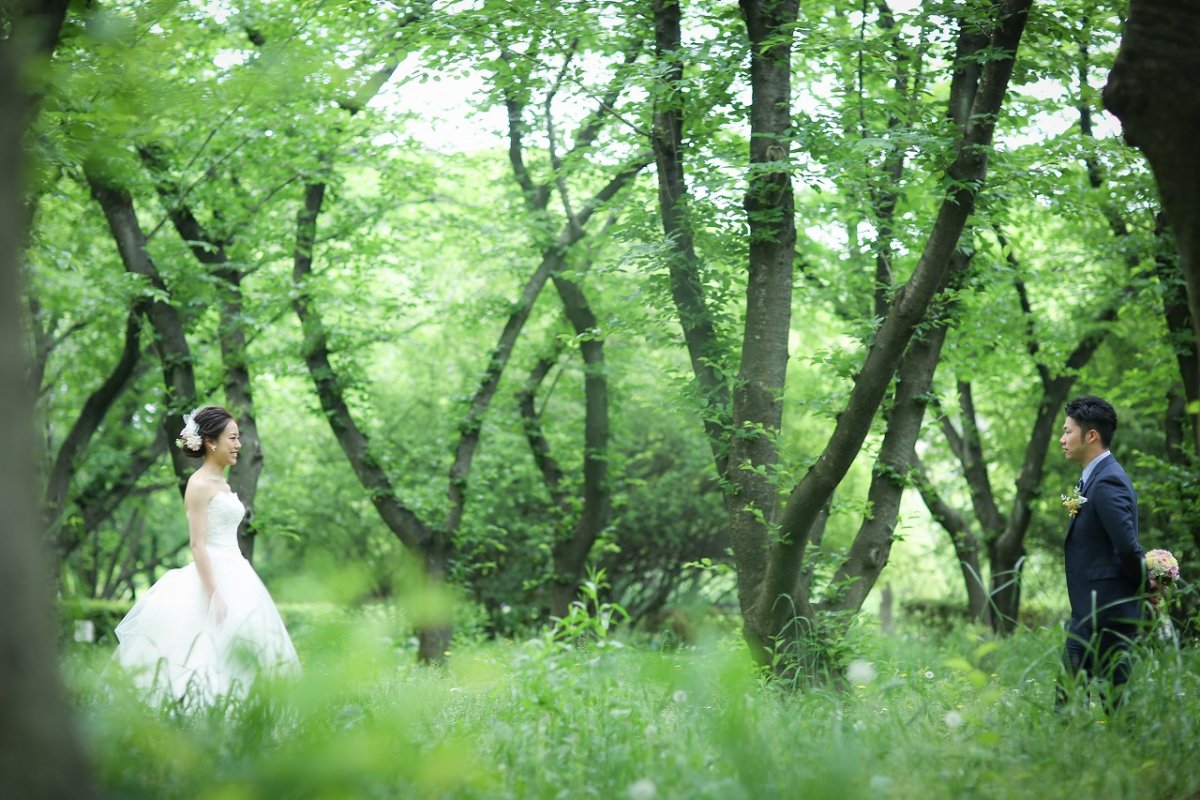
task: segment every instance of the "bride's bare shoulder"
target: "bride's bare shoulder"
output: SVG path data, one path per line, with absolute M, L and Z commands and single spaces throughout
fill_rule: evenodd
M 203 507 L 219 492 L 223 490 L 224 481 L 206 476 L 198 472 L 192 474 L 187 481 L 184 498 L 185 505 L 192 507 Z

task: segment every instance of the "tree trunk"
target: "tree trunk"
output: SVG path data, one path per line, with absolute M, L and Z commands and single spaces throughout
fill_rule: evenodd
M 782 626 L 772 623 L 782 593 L 761 591 L 768 571 L 767 549 L 768 533 L 777 516 L 778 490 L 772 474 L 778 458 L 776 438 L 781 430 L 790 328 L 792 279 L 796 237 L 790 165 L 791 51 L 799 3 L 795 0 L 741 0 L 741 8 L 751 46 L 750 173 L 745 205 L 749 227 L 749 253 L 745 319 L 740 365 L 733 395 L 733 435 L 728 476 L 734 495 L 731 516 L 731 536 L 738 578 L 738 594 L 747 642 L 763 661 Z M 781 615 L 810 617 L 807 597 L 793 597 L 794 605 L 784 602 Z
M 558 84 L 548 91 L 544 104 L 549 160 L 554 174 L 551 179 L 537 184 L 525 164 L 524 117 L 526 102 L 505 86 L 505 99 L 508 121 L 509 157 L 512 174 L 533 216 L 543 222 L 555 187 L 558 191 L 566 220 L 555 242 L 543 248 L 543 265 L 551 268 L 541 276 L 542 284 L 548 276 L 554 283 L 568 318 L 579 338 L 585 377 L 585 435 L 582 509 L 568 536 L 555 541 L 550 549 L 553 572 L 550 589 L 550 614 L 564 617 L 577 594 L 591 549 L 609 518 L 610 492 L 607 479 L 608 401 L 602 337 L 597 337 L 598 324 L 580 287 L 563 275 L 569 248 L 585 237 L 585 226 L 604 201 L 611 198 L 652 160 L 651 153 L 640 153 L 577 213 L 572 206 L 562 160 L 557 152 L 552 103 Z M 533 395 L 544 373 L 538 365 L 521 396 L 525 433 L 552 496 L 560 509 L 569 507 L 561 486 L 561 470 L 551 456 L 532 405 Z M 578 153 L 591 146 L 624 88 L 625 78 L 619 71 L 589 122 L 581 126 L 571 152 Z M 460 442 L 459 451 L 470 445 L 466 465 L 478 439 L 477 425 Z M 527 288 L 522 308 L 526 316 L 538 294 Z M 452 475 L 452 507 L 461 508 L 461 501 L 454 496 L 456 484 Z M 626 65 L 636 57 L 636 48 L 626 52 Z
M 1023 543 L 1031 521 L 1031 505 L 1038 492 L 1044 472 L 1045 455 L 1061 412 L 1079 370 L 1089 361 L 1105 336 L 1108 323 L 1114 320 L 1130 289 L 1095 317 L 1093 329 L 1086 334 L 1068 358 L 1066 368 L 1058 377 L 1039 357 L 1040 345 L 1036 331 L 1035 318 L 1024 281 L 1019 276 L 1013 281 L 1026 323 L 1026 349 L 1034 362 L 1044 390 L 1026 449 L 1011 511 L 1007 517 L 999 513 L 988 475 L 978 430 L 970 383 L 958 383 L 964 435 L 960 437 L 946 417 L 941 420 L 949 442 L 963 466 L 975 511 L 987 541 L 992 587 L 984 617 L 996 632 L 1004 634 L 1014 631 L 1019 613 L 1021 569 L 1025 553 Z M 1129 226 L 1113 203 L 1105 202 L 1101 210 L 1114 236 L 1123 240 L 1130 235 Z M 1091 157 L 1084 158 L 1088 180 L 1093 189 L 1100 189 L 1105 181 L 1100 165 Z M 997 228 L 996 236 L 1015 275 L 1020 275 L 1020 266 L 1005 235 Z M 1082 101 L 1078 107 L 1081 135 L 1093 138 L 1090 107 Z M 1080 47 L 1079 78 L 1081 85 L 1087 84 L 1089 72 L 1088 50 L 1086 45 Z M 1139 265 L 1137 250 L 1128 249 L 1125 261 L 1131 272 Z M 978 577 L 977 573 L 967 576 L 969 594 Z
M 718 473 L 723 478 L 727 472 L 730 393 L 724 370 L 725 354 L 720 346 L 712 313 L 704 296 L 700 267 L 688 214 L 691 197 L 686 183 L 682 144 L 684 117 L 682 84 L 683 72 L 680 0 L 654 0 L 655 54 L 661 70 L 655 98 L 652 141 L 657 169 L 659 207 L 665 239 L 672 294 L 694 373 L 705 409 L 704 425 Z
M 999 535 L 988 535 L 988 548 L 992 586 L 987 618 L 995 632 L 1006 634 L 1015 630 L 1019 613 L 1021 568 L 1024 556 L 1023 542 L 1031 520 L 1031 505 L 1038 492 L 1044 471 L 1045 454 L 1078 371 L 1089 361 L 1107 333 L 1107 324 L 1115 320 L 1120 307 L 1131 291 L 1127 287 L 1120 300 L 1111 304 L 1095 318 L 1095 328 L 1086 334 L 1068 358 L 1065 370 L 1055 378 L 1050 367 L 1038 360 L 1039 345 L 1032 309 L 1024 281 L 1017 277 L 1015 284 L 1026 324 L 1028 352 L 1035 360 L 1043 388 L 1043 395 L 1027 447 L 1012 508 Z M 1112 203 L 1104 203 L 1102 211 L 1114 236 L 1126 240 L 1131 232 L 1119 210 Z M 1104 179 L 1099 164 L 1089 157 L 1085 161 L 1089 183 L 1093 189 L 1100 189 Z M 1081 133 L 1086 137 L 1093 137 L 1089 107 L 1081 102 L 1079 108 Z M 1019 264 L 1003 234 L 997 229 L 997 237 L 1015 274 L 1019 274 Z M 1088 75 L 1088 50 L 1082 46 L 1079 70 L 1081 83 L 1086 83 Z M 1140 260 L 1136 250 L 1129 249 L 1125 261 L 1131 272 L 1138 266 Z
M 991 59 L 984 66 L 965 129 L 947 174 L 952 189 L 941 206 L 926 246 L 909 281 L 897 292 L 887 316 L 870 347 L 847 404 L 823 453 L 792 491 L 781 518 L 779 542 L 772 544 L 769 565 L 755 613 L 765 631 L 782 631 L 792 613 L 805 615 L 810 571 L 804 569 L 804 557 L 810 529 L 825 501 L 832 495 L 860 449 L 901 356 L 936 293 L 947 278 L 952 256 L 986 174 L 986 153 L 1013 68 L 1016 49 L 1023 31 L 1030 0 L 1011 0 L 1000 5 L 996 30 L 992 33 L 991 46 L 1005 56 Z M 790 596 L 792 604 L 778 602 Z
M 942 428 L 962 465 L 974 511 L 983 531 L 985 539 L 990 541 L 1002 534 L 1007 521 L 999 509 L 988 471 L 988 463 L 983 449 L 975 406 L 972 385 L 968 382 L 959 380 L 956 384 L 963 429 L 961 436 L 954 429 L 948 418 L 943 417 Z
M 875 317 L 881 320 L 886 316 L 894 283 L 893 261 L 894 257 L 895 213 L 905 166 L 905 147 L 892 147 L 887 153 L 881 166 L 884 183 L 880 188 L 872 188 L 870 192 L 871 207 L 877 232 L 873 246 L 875 259 L 874 304 Z M 909 58 L 906 45 L 893 13 L 886 0 L 878 0 L 879 24 L 881 28 L 891 33 L 891 56 L 894 72 L 893 87 L 899 97 L 907 97 L 909 81 Z M 900 131 L 901 118 L 894 113 L 889 113 L 887 128 L 889 134 Z M 860 94 L 860 110 L 865 100 L 861 95 L 864 82 L 861 49 L 858 76 L 858 87 Z M 865 124 L 860 135 L 866 136 Z M 865 42 L 860 42 L 860 48 L 865 47 Z
M 918 464 L 917 486 L 923 500 L 931 515 L 947 532 L 950 537 L 962 574 L 967 595 L 968 619 L 974 622 L 983 621 L 988 595 L 981 569 L 979 540 L 972 532 L 964 516 L 945 502 L 933 486 L 922 465 Z
M 556 272 L 553 279 L 568 318 L 580 339 L 580 349 L 584 364 L 585 404 L 582 510 L 568 538 L 557 541 L 552 548 L 554 575 L 551 596 L 551 614 L 561 617 L 565 616 L 585 575 L 586 561 L 597 538 L 609 521 L 610 489 L 607 478 L 609 422 L 608 409 L 608 393 L 602 334 L 596 335 L 598 323 L 581 288 Z
M 164 203 L 174 228 L 200 264 L 208 268 L 220 281 L 220 310 L 219 339 L 222 358 L 224 391 L 228 408 L 238 422 L 242 449 L 237 464 L 230 469 L 229 484 L 247 510 L 238 528 L 239 548 L 246 559 L 252 561 L 255 541 L 255 504 L 258 482 L 265 461 L 258 429 L 248 366 L 241 282 L 245 274 L 229 262 L 227 248 L 232 242 L 232 233 L 223 237 L 216 235 L 198 220 L 192 210 L 182 199 L 184 194 L 169 176 L 169 168 L 161 148 L 154 146 L 139 147 L 139 155 L 155 179 L 157 192 Z
M 1180 398 L 1173 389 L 1171 396 L 1178 397 L 1178 401 L 1169 401 L 1165 426 L 1167 431 L 1166 442 L 1167 458 L 1179 466 L 1188 462 L 1183 445 L 1186 437 L 1191 451 L 1195 456 L 1200 456 L 1200 414 L 1195 404 L 1200 403 L 1200 353 L 1193 330 L 1183 277 L 1178 266 L 1176 253 L 1167 251 L 1165 245 L 1170 239 L 1164 216 L 1160 214 L 1156 222 L 1159 245 L 1155 260 L 1155 272 L 1162 287 L 1163 312 L 1171 347 L 1175 354 L 1185 394 Z M 1184 428 L 1190 425 L 1192 436 L 1185 437 Z
M 492 351 L 485 371 L 468 407 L 466 415 L 459 427 L 460 434 L 450 472 L 449 485 L 449 509 L 444 527 L 448 531 L 458 531 L 465 508 L 467 479 L 480 438 L 483 417 L 493 398 L 517 341 L 547 280 L 558 275 L 565 266 L 565 255 L 571 247 L 584 238 L 586 231 L 585 225 L 600 207 L 610 200 L 640 172 L 647 163 L 644 158 L 619 171 L 580 211 L 576 217 L 565 225 L 551 244 L 544 248 L 539 266 L 526 283 L 521 296 L 510 315 L 495 347 Z M 519 143 L 515 150 L 520 154 Z
M 217 275 L 223 280 L 219 339 L 224 373 L 224 388 L 227 405 L 238 422 L 242 448 L 237 463 L 230 469 L 229 484 L 246 508 L 246 513 L 239 525 L 238 533 L 239 548 L 246 559 L 252 562 L 257 532 L 255 518 L 255 507 L 258 483 L 264 464 L 264 455 L 257 427 L 256 414 L 247 359 L 246 331 L 243 320 L 242 272 L 234 268 L 226 267 L 217 270 Z
M 1180 268 L 1185 277 L 1194 341 L 1200 342 L 1200 154 L 1195 145 L 1196 132 L 1200 127 L 1200 51 L 1200 6 L 1189 0 L 1131 0 L 1119 51 L 1103 93 L 1104 106 L 1121 120 L 1126 141 L 1143 151 L 1156 178 L 1165 213 L 1178 243 Z M 1194 429 L 1198 453 L 1200 449 L 1200 429 Z M 1200 385 L 1193 392 L 1200 395 Z
M 191 353 L 186 337 L 184 323 L 177 309 L 164 299 L 169 293 L 147 249 L 147 241 L 136 215 L 130 193 L 111 184 L 91 168 L 85 167 L 86 176 L 95 198 L 103 210 L 126 270 L 147 280 L 154 292 L 149 304 L 147 316 L 155 332 L 155 347 L 162 365 L 165 406 L 161 415 L 161 428 L 172 443 L 183 426 L 183 415 L 194 408 L 196 401 L 195 381 Z M 179 448 L 170 446 L 169 450 L 181 497 L 193 466 Z
M 1127 298 L 1127 292 L 1096 316 L 1094 329 L 1085 335 L 1069 356 L 1062 374 L 1049 380 L 1043 379 L 1043 393 L 1016 484 L 1016 491 L 1003 533 L 988 543 L 992 587 L 989 608 L 991 627 L 1000 634 L 1007 634 L 1015 631 L 1020 603 L 1020 576 L 1024 555 L 1024 540 L 1032 518 L 1032 504 L 1040 488 L 1048 448 L 1063 414 L 1063 409 L 1080 369 L 1088 363 L 1107 333 L 1108 327 Z
M 918 440 L 933 379 L 950 322 L 956 311 L 956 303 L 948 302 L 931 309 L 929 316 L 931 327 L 926 335 L 911 340 L 897 371 L 897 386 L 887 417 L 886 431 L 876 460 L 868 495 L 869 511 L 862 522 L 845 560 L 837 569 L 825 600 L 819 605 L 825 610 L 857 612 L 872 589 L 888 559 L 901 500 L 916 462 L 915 444 Z M 888 152 L 880 169 L 885 181 L 884 187 L 871 190 L 871 203 L 877 234 L 875 240 L 876 273 L 873 293 L 875 318 L 882 320 L 888 313 L 893 285 L 892 263 L 894 214 L 904 170 L 904 149 L 897 147 Z M 902 38 L 894 31 L 892 41 L 895 75 L 893 86 L 903 96 L 908 85 L 907 56 Z M 956 250 L 946 279 L 964 275 L 970 256 Z M 896 21 L 885 1 L 880 3 L 880 27 L 893 32 Z M 892 133 L 900 127 L 900 118 L 890 113 L 887 128 Z M 861 92 L 863 83 L 862 64 L 860 60 L 858 85 Z M 962 130 L 967 120 L 956 120 Z
M 872 480 L 868 492 L 869 513 L 862 522 L 845 560 L 835 573 L 829 598 L 822 606 L 826 609 L 855 612 L 860 608 L 873 587 L 888 559 L 904 490 L 909 484 L 916 465 L 915 446 L 919 436 L 935 373 L 948 330 L 958 306 L 952 301 L 930 310 L 930 327 L 924 336 L 916 337 L 910 342 L 897 372 L 897 387 L 887 418 L 886 430 L 873 470 Z M 962 276 L 965 272 L 970 256 L 957 250 L 949 275 Z
M 429 526 L 400 500 L 388 475 L 353 416 L 345 400 L 342 382 L 332 365 L 325 326 L 309 289 L 315 255 L 317 221 L 322 211 L 327 186 L 325 182 L 310 182 L 305 185 L 303 204 L 297 215 L 295 249 L 293 259 L 293 307 L 300 321 L 303 335 L 303 355 L 324 413 L 334 435 L 384 523 L 406 549 L 422 560 L 425 578 L 436 592 L 444 583 L 450 543 L 444 532 Z M 439 617 L 417 620 L 418 658 L 422 663 L 443 663 L 448 656 L 452 630 L 450 618 Z M 352 117 L 361 111 L 386 83 L 399 65 L 399 60 L 394 57 L 381 68 L 373 72 L 353 96 L 339 101 L 339 105 Z M 398 23 L 401 31 L 420 17 L 411 13 Z M 322 166 L 325 171 L 332 169 L 332 153 L 322 155 Z
M 11 798 L 91 798 L 94 793 L 89 772 L 60 681 L 54 639 L 47 563 L 39 534 L 36 474 L 21 455 L 35 452 L 33 387 L 29 386 L 21 303 L 22 243 L 26 241 L 25 156 L 24 137 L 37 112 L 38 93 L 30 93 L 43 62 L 53 52 L 66 11 L 67 2 L 19 2 L 5 5 L 6 35 L 0 39 L 0 419 L 0 452 L 9 455 L 0 461 L 0 609 L 0 726 L 0 796 Z
M 1168 226 L 1166 214 L 1160 211 L 1155 217 L 1155 233 L 1157 244 L 1155 255 L 1155 273 L 1163 287 L 1163 310 L 1172 346 L 1176 355 L 1184 388 L 1184 405 L 1178 412 L 1173 411 L 1173 401 L 1168 397 L 1169 408 L 1165 425 L 1168 430 L 1167 455 L 1170 460 L 1181 464 L 1183 419 L 1190 421 L 1191 433 L 1190 442 L 1194 452 L 1200 456 L 1200 413 L 1193 404 L 1200 400 L 1200 354 L 1189 311 L 1187 281 L 1180 268 L 1175 242 Z M 1125 239 L 1130 235 L 1130 229 L 1119 209 L 1111 201 L 1105 203 L 1104 212 L 1112 231 L 1118 238 Z M 1104 179 L 1099 163 L 1090 157 L 1086 163 L 1089 182 L 1096 190 L 1102 186 Z M 1088 137 L 1094 137 L 1089 106 L 1082 102 L 1078 108 L 1081 119 L 1081 132 Z M 1090 68 L 1089 51 L 1086 45 L 1081 45 L 1080 84 L 1085 85 L 1089 78 Z M 1127 248 L 1126 261 L 1132 271 L 1140 262 L 1137 249 Z M 1180 438 L 1174 439 L 1175 428 L 1179 428 Z
M 322 210 L 326 187 L 324 183 L 306 185 L 303 207 L 297 215 L 297 236 L 293 264 L 293 307 L 300 320 L 303 334 L 303 355 L 325 415 L 338 442 L 384 523 L 408 550 L 421 558 L 426 568 L 425 575 L 434 588 L 440 588 L 444 575 L 449 545 L 442 533 L 430 527 L 399 499 L 389 476 L 372 450 L 368 439 L 359 427 L 345 400 L 342 383 L 331 363 L 326 330 L 309 288 L 314 259 L 317 220 Z M 437 619 L 418 624 L 419 660 L 428 663 L 441 663 L 446 657 L 451 632 L 449 619 Z
M 62 542 L 68 539 L 59 528 L 66 508 L 70 483 L 87 446 L 115 401 L 129 386 L 134 376 L 141 353 L 140 333 L 141 317 L 145 310 L 145 302 L 140 300 L 136 301 L 127 321 L 123 351 L 105 382 L 88 397 L 69 433 L 60 446 L 47 481 L 44 504 L 44 527 L 54 540 Z M 60 551 L 56 554 L 61 558 L 66 554 Z
M 400 501 L 387 475 L 346 405 L 341 383 L 330 362 L 327 337 L 323 322 L 307 288 L 312 272 L 317 221 L 324 203 L 325 183 L 310 183 L 305 188 L 304 206 L 297 216 L 297 240 L 292 279 L 296 292 L 293 306 L 302 324 L 306 362 L 331 428 L 385 523 L 407 549 L 420 556 L 425 567 L 425 578 L 436 588 L 444 583 L 453 546 L 453 535 L 460 524 L 465 505 L 467 478 L 479 438 L 483 415 L 496 390 L 511 351 L 537 296 L 567 248 L 583 235 L 582 224 L 648 164 L 649 155 L 642 155 L 635 165 L 623 168 L 584 206 L 558 239 L 546 248 L 540 268 L 527 284 L 519 307 L 512 313 L 460 429 L 460 438 L 450 472 L 449 489 L 450 501 L 445 524 L 439 528 L 428 525 Z M 418 623 L 419 657 L 424 662 L 442 662 L 448 653 L 452 632 L 449 619 L 429 619 Z M 352 116 L 362 109 L 398 67 L 398 61 L 376 71 L 354 97 L 339 104 Z M 515 122 L 510 112 L 510 128 L 517 133 L 514 139 L 514 168 L 523 189 L 529 180 L 520 161 L 519 114 Z M 576 149 L 590 145 L 598 134 L 602 113 L 585 126 L 576 139 Z M 417 18 L 411 15 L 401 24 L 406 25 Z M 616 101 L 606 97 L 608 108 Z M 332 158 L 326 157 L 326 170 Z
M 986 155 L 1011 72 L 1031 0 L 1011 0 L 999 5 L 996 28 L 985 41 L 1006 56 L 987 60 L 978 83 L 956 74 L 951 91 L 952 119 L 962 119 L 963 132 L 947 174 L 951 186 L 912 278 L 895 296 L 865 360 L 848 403 L 823 454 L 794 489 L 780 518 L 773 472 L 787 360 L 795 223 L 789 170 L 790 58 L 797 4 L 791 1 L 742 0 L 741 7 L 751 45 L 751 177 L 745 205 L 750 229 L 749 276 L 740 372 L 734 393 L 729 467 L 731 532 L 746 639 L 761 663 L 769 662 L 776 642 L 796 617 L 809 628 L 815 623 L 804 561 L 805 546 L 816 536 L 821 514 L 861 446 L 915 328 L 923 318 L 937 290 L 948 279 L 952 255 L 986 173 Z M 657 113 L 655 144 L 660 166 L 660 202 L 666 222 L 673 201 L 683 196 L 682 180 L 663 180 L 677 173 L 679 138 L 663 134 L 676 120 Z M 656 6 L 656 30 L 660 53 L 669 52 L 673 43 L 669 13 Z M 695 318 L 695 304 L 677 301 L 681 317 Z M 678 229 L 666 228 L 668 237 L 680 242 Z
M 570 512 L 570 504 L 563 487 L 564 474 L 553 455 L 543 432 L 539 413 L 536 408 L 536 398 L 539 388 L 560 357 L 563 349 L 561 341 L 556 336 L 551 352 L 538 359 L 522 388 L 517 394 L 518 407 L 523 421 L 523 431 L 536 463 L 554 503 L 564 515 Z

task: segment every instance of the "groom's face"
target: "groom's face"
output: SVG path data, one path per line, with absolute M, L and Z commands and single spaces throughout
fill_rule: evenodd
M 1087 441 L 1089 431 L 1085 431 L 1072 417 L 1068 416 L 1064 420 L 1063 430 L 1060 440 L 1060 444 L 1067 459 L 1081 464 L 1086 463 L 1088 450 Z

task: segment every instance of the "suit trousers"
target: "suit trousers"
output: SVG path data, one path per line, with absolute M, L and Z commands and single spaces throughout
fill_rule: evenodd
M 1063 653 L 1063 664 L 1067 677 L 1066 683 L 1072 683 L 1081 678 L 1093 677 L 1101 681 L 1101 697 L 1107 704 L 1110 698 L 1105 685 L 1111 685 L 1113 705 L 1119 705 L 1124 686 L 1130 678 L 1129 650 L 1141 627 L 1135 622 L 1109 622 L 1095 631 L 1090 624 L 1080 626 L 1070 625 Z M 1061 679 L 1056 688 L 1056 705 L 1064 705 L 1069 699 L 1067 686 Z

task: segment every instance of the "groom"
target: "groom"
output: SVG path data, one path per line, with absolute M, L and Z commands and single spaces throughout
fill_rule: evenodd
M 1063 502 L 1069 513 L 1073 511 L 1065 543 L 1065 569 L 1071 612 L 1063 663 L 1071 679 L 1083 671 L 1090 675 L 1109 678 L 1117 693 L 1130 677 L 1127 650 L 1138 631 L 1141 614 L 1141 597 L 1146 586 L 1143 551 L 1138 540 L 1137 496 L 1127 475 L 1108 449 L 1117 425 L 1116 413 L 1109 403 L 1095 396 L 1083 396 L 1068 402 L 1060 444 L 1067 459 L 1077 463 L 1083 470 L 1077 491 L 1083 499 L 1070 498 Z M 1059 706 L 1066 702 L 1066 692 L 1061 683 L 1056 691 Z

